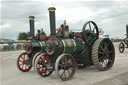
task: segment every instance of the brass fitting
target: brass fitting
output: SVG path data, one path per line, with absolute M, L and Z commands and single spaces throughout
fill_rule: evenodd
M 50 11 L 53 12 L 57 9 L 55 7 L 51 7 L 47 9 Z
M 33 16 L 29 16 L 29 20 L 34 20 L 36 18 Z

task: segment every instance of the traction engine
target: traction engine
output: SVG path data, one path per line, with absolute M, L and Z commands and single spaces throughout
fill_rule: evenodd
M 76 69 L 77 67 L 82 68 L 87 68 L 85 67 L 94 65 L 98 70 L 105 71 L 109 69 L 113 66 L 115 58 L 115 52 L 114 47 L 110 39 L 108 38 L 99 38 L 99 33 L 97 24 L 93 21 L 89 21 L 84 24 L 81 32 L 73 32 L 69 30 L 69 26 L 65 23 L 67 22 L 65 20 L 63 25 L 62 23 L 56 34 L 56 30 L 55 11 L 56 9 L 53 7 L 51 7 L 47 10 L 49 10 L 50 24 L 50 35 L 46 41 L 45 39 L 45 51 L 44 51 L 39 55 L 35 61 L 35 65 L 34 65 L 36 70 L 40 75 L 44 77 L 49 76 L 55 69 L 55 72 L 60 79 L 64 80 L 68 80 L 72 78 L 76 71 Z M 37 55 L 36 53 L 35 55 Z
M 43 31 L 42 29 L 40 33 L 40 30 L 38 30 L 38 32 L 36 36 L 33 34 L 35 34 L 34 29 L 34 18 L 36 17 L 32 16 L 29 16 L 30 30 L 30 36 L 26 42 L 24 46 L 25 52 L 24 52 L 21 54 L 20 55 L 17 60 L 17 67 L 18 67 L 20 71 L 26 72 L 30 70 L 32 67 L 33 66 L 34 68 L 34 64 L 37 57 L 39 55 L 43 52 L 45 52 L 45 40 L 49 39 L 48 38 L 48 36 L 46 36 L 46 35 Z
M 124 52 L 125 48 L 128 48 L 128 23 L 126 26 L 126 37 L 127 38 L 123 39 L 124 40 L 120 42 L 119 47 L 119 52 L 122 53 Z

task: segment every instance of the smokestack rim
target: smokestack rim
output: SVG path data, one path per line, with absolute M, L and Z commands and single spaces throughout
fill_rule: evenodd
M 47 9 L 50 11 L 53 12 L 57 9 L 55 7 L 51 7 Z
M 29 16 L 29 20 L 34 20 L 36 18 L 33 16 Z

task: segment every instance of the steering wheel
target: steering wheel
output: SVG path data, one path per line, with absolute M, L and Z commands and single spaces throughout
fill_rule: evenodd
M 83 38 L 86 44 L 92 46 L 93 44 L 96 40 L 97 39 L 99 38 L 99 32 L 98 27 L 94 21 L 90 21 L 86 22 L 83 26 L 82 33 L 83 34 Z

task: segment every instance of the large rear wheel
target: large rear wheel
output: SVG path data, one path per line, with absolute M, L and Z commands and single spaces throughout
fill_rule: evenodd
M 101 38 L 97 39 L 93 45 L 92 50 L 92 59 L 93 63 L 97 69 L 104 71 L 109 69 L 113 66 L 115 58 L 115 52 L 114 47 L 110 39 L 106 38 L 102 39 Z

